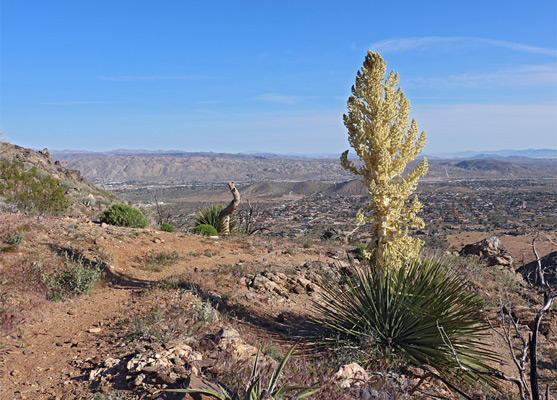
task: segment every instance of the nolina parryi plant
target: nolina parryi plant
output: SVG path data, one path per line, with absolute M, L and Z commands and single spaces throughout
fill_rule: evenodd
M 355 84 L 352 88 L 352 94 L 348 100 L 348 113 L 344 115 L 344 123 L 348 130 L 348 141 L 362 162 L 360 167 L 348 160 L 348 149 L 341 156 L 342 166 L 356 175 L 360 175 L 370 197 L 367 212 L 357 212 L 357 224 L 371 223 L 373 239 L 365 256 L 372 257 L 380 264 L 395 267 L 400 266 L 404 258 L 412 258 L 417 256 L 423 242 L 408 235 L 408 228 L 420 229 L 424 226 L 423 220 L 416 215 L 423 208 L 416 196 L 411 202 L 409 198 L 416 188 L 418 179 L 426 174 L 428 167 L 427 161 L 424 157 L 419 165 L 403 176 L 407 164 L 415 159 L 425 145 L 425 132 L 418 133 L 418 128 L 414 119 L 409 123 L 410 103 L 398 85 L 398 75 L 392 70 L 385 79 L 386 63 L 378 53 L 368 51 L 362 69 L 358 71 Z
M 263 385 L 261 375 L 258 371 L 259 359 L 260 352 L 257 353 L 250 378 L 243 393 L 232 393 L 229 389 L 223 388 L 224 393 L 219 393 L 211 390 L 197 389 L 167 389 L 166 392 L 171 392 L 195 394 L 203 395 L 214 398 L 218 400 L 276 400 L 283 399 L 287 393 L 289 399 L 302 399 L 307 398 L 318 392 L 320 389 L 317 385 L 309 386 L 298 385 L 294 386 L 279 386 L 279 378 L 288 360 L 291 356 L 296 346 L 297 345 L 293 345 L 272 374 L 267 385 Z

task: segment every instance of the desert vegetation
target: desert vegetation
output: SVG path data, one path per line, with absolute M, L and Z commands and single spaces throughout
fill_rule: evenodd
M 14 158 L 11 161 L 5 160 L 0 163 L 0 195 L 4 197 L 8 202 L 15 204 L 20 211 L 31 213 L 37 213 L 60 214 L 68 208 L 69 202 L 66 197 L 64 188 L 61 183 L 46 172 L 38 169 L 34 166 L 28 168 L 21 162 Z
M 83 182 L 80 175 L 52 166 L 48 153 L 25 151 L 27 159 L 41 160 L 42 170 L 10 158 L 1 163 L 0 266 L 0 329 L 4 339 L 0 346 L 1 394 L 13 398 L 157 399 L 202 395 L 220 399 L 306 398 L 319 400 L 440 398 L 547 399 L 557 391 L 556 313 L 551 250 L 556 232 L 529 227 L 528 260 L 535 264 L 522 275 L 511 268 L 512 258 L 495 236 L 479 242 L 468 235 L 488 235 L 480 230 L 459 232 L 460 254 L 453 242 L 440 250 L 432 239 L 422 241 L 426 231 L 439 232 L 439 227 L 427 226 L 418 215 L 422 207 L 414 196 L 418 180 L 427 172 L 426 160 L 414 161 L 425 144 L 425 135 L 409 117 L 409 107 L 394 72 L 386 75 L 386 65 L 378 54 L 369 52 L 356 79 L 345 118 L 349 141 L 360 160 L 349 160 L 345 151 L 340 165 L 362 179 L 358 201 L 347 206 L 346 197 L 338 197 L 342 212 L 334 208 L 334 199 L 318 191 L 327 185 L 296 186 L 308 195 L 277 206 L 275 214 L 247 201 L 243 208 L 234 182 L 223 186 L 222 200 L 200 209 L 188 224 L 172 225 L 172 208 L 155 198 L 153 226 L 135 204 L 131 206 Z M 281 219 L 328 227 L 324 235 L 274 235 Z M 103 199 L 107 200 L 94 219 L 75 214 L 76 201 L 90 211 Z M 457 217 L 479 218 L 473 207 L 458 203 Z M 426 206 L 432 214 L 442 201 L 433 189 Z M 342 230 L 327 213 L 346 222 Z M 450 199 L 463 201 L 465 190 Z M 282 184 L 267 185 L 271 192 Z M 262 229 L 265 217 L 272 222 Z M 280 229 L 294 231 L 286 223 Z
M 407 199 L 416 189 L 418 179 L 427 173 L 427 159 L 423 158 L 419 164 L 404 176 L 404 172 L 408 163 L 415 159 L 425 145 L 426 136 L 424 131 L 419 136 L 415 118 L 409 124 L 410 103 L 398 85 L 398 75 L 392 70 L 385 79 L 386 63 L 378 53 L 369 51 L 365 59 L 362 69 L 358 72 L 355 84 L 348 102 L 348 114 L 344 115 L 344 123 L 348 130 L 348 140 L 363 165 L 358 167 L 348 159 L 348 150 L 341 155 L 341 165 L 347 170 L 362 177 L 362 182 L 368 192 L 370 198 L 367 215 L 360 211 L 357 215 L 357 224 L 370 223 L 372 231 L 372 240 L 369 245 L 371 256 L 380 263 L 394 267 L 408 257 L 416 257 L 422 245 L 422 240 L 408 236 L 408 228 L 423 228 L 423 220 L 416 215 L 423 208 L 416 196 L 411 203 Z
M 131 206 L 121 203 L 123 204 L 115 204 L 101 214 L 100 221 L 112 225 L 136 228 L 144 228 L 148 223 L 141 211 Z

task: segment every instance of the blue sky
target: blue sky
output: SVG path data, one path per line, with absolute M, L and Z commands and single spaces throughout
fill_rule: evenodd
M 179 149 L 187 151 L 242 152 L 255 150 L 279 153 L 339 153 L 349 147 L 342 119 L 352 84 L 368 49 L 380 52 L 390 68 L 400 73 L 400 84 L 411 103 L 419 128 L 428 134 L 427 154 L 448 151 L 542 148 L 557 148 L 557 4 L 554 0 L 426 1 L 298 1 L 73 0 L 0 0 L 0 128 L 8 141 L 31 148 L 106 150 L 121 148 L 136 149 Z

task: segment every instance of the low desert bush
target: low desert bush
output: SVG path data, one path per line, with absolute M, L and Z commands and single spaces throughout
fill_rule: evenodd
M 169 223 L 163 223 L 160 225 L 160 229 L 163 231 L 169 232 L 171 233 L 175 232 L 175 226 Z
M 195 227 L 195 233 L 204 236 L 217 236 L 218 234 L 217 230 L 214 226 L 207 224 L 201 224 Z
M 162 270 L 166 266 L 176 263 L 179 258 L 179 254 L 175 251 L 170 252 L 148 253 L 142 258 L 138 259 L 140 263 L 142 268 L 146 270 L 158 272 Z
M 143 228 L 147 226 L 147 220 L 139 210 L 126 204 L 121 203 L 113 205 L 102 213 L 100 219 L 103 222 L 112 225 L 137 228 Z
M 368 252 L 368 248 L 367 244 L 363 243 L 364 244 L 359 244 L 356 249 L 356 251 L 355 258 L 361 261 L 363 261 L 366 257 L 366 253 Z
M 398 352 L 407 362 L 417 365 L 432 365 L 444 376 L 452 375 L 458 368 L 457 361 L 441 335 L 440 328 L 446 333 L 463 366 L 488 371 L 486 361 L 494 359 L 494 354 L 482 345 L 480 339 L 488 328 L 481 318 L 482 300 L 467 289 L 467 282 L 454 270 L 447 266 L 443 260 L 429 258 L 407 262 L 396 271 L 378 265 L 372 260 L 365 260 L 361 267 L 352 264 L 352 275 L 345 277 L 345 286 L 331 281 L 323 283 L 323 301 L 315 304 L 322 317 L 318 322 L 330 331 L 332 339 L 339 336 L 375 350 L 377 346 L 387 353 Z M 461 375 L 462 379 L 469 383 L 479 376 Z
M 20 244 L 23 243 L 23 234 L 20 230 L 20 232 L 9 232 L 3 236 L 2 241 L 8 245 L 6 246 L 0 246 L 0 252 L 5 253 L 13 252 L 17 251 Z
M 14 158 L 13 160 L 5 160 L 0 163 L 0 195 L 4 197 L 8 202 L 15 204 L 20 211 L 35 214 L 60 214 L 68 208 L 70 203 L 65 194 L 65 190 L 58 181 L 45 171 L 39 170 L 35 167 L 29 169 L 25 167 L 25 164 Z
M 3 238 L 3 240 L 6 244 L 11 245 L 17 246 L 23 243 L 23 232 L 19 231 L 20 232 L 10 232 L 6 234 Z
M 100 268 L 95 266 L 72 262 L 66 262 L 63 266 L 55 268 L 52 272 L 46 273 L 41 266 L 35 268 L 35 272 L 39 273 L 41 283 L 47 289 L 47 297 L 54 301 L 59 301 L 74 296 L 82 295 L 87 293 L 92 289 L 102 276 L 102 272 Z

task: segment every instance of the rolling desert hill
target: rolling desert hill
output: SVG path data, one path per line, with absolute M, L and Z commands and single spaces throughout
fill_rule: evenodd
M 504 161 L 489 159 L 474 159 L 472 160 L 466 160 L 455 164 L 455 167 L 461 168 L 470 171 L 482 171 L 494 173 L 505 174 L 511 176 L 520 176 L 520 174 L 528 174 L 530 168 Z
M 150 153 L 146 152 L 127 153 L 123 151 L 108 153 L 85 153 L 53 152 L 53 157 L 69 168 L 79 170 L 89 180 L 97 184 L 123 183 L 176 185 L 198 183 L 219 183 L 231 181 L 246 183 L 266 181 L 283 181 L 296 182 L 303 181 L 344 182 L 355 178 L 351 174 L 344 170 L 336 158 L 320 159 L 272 155 L 264 155 L 169 152 Z M 509 158 L 457 160 L 429 159 L 429 174 L 422 180 L 469 179 L 487 179 L 554 178 L 557 174 L 557 158 L 547 158 L 507 157 Z M 418 160 L 409 166 L 415 165 Z

